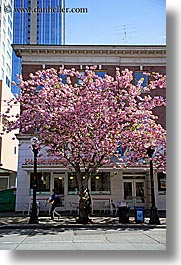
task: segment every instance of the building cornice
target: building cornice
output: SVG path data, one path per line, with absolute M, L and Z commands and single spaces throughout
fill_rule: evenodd
M 75 55 L 90 55 L 88 56 L 97 55 L 101 55 L 101 56 L 105 55 L 128 56 L 128 55 L 135 56 L 156 56 L 156 55 L 165 57 L 166 53 L 166 45 L 147 45 L 149 46 L 141 45 L 64 45 L 60 46 L 50 45 L 18 45 L 14 44 L 12 46 L 17 56 L 21 57 L 24 55 L 29 55 L 36 54 L 41 55 L 43 54 L 48 55 L 46 54 L 53 55 L 70 55 L 68 56 Z
M 14 50 L 17 56 L 22 57 L 22 65 L 42 65 L 42 67 L 50 65 L 51 67 L 54 65 L 62 66 L 71 65 L 73 66 L 78 65 L 103 65 L 126 66 L 136 66 L 140 65 L 145 66 L 151 65 L 152 66 L 166 66 L 166 45 L 147 45 L 149 46 L 137 45 L 133 46 L 125 45 L 71 45 L 60 46 L 50 45 L 13 45 Z

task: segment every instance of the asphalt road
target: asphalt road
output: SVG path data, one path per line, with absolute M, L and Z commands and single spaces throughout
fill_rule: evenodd
M 88 228 L 70 229 L 60 228 L 58 229 L 19 229 L 7 230 L 9 229 L 0 230 L 0 250 L 166 250 L 166 229 L 159 228 L 151 229 L 131 229 L 115 228 L 117 229 L 94 228 L 86 229 Z

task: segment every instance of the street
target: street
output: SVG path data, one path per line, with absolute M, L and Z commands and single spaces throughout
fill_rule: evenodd
M 5 229 L 0 230 L 0 250 L 166 250 L 166 229 L 162 228 L 146 229 L 120 228 L 77 228 L 73 229 L 67 228 L 61 228 L 55 229 L 15 229 L 11 230 Z

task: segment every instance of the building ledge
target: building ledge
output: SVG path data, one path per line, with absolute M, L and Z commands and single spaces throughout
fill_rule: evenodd
M 166 45 L 64 45 L 60 46 L 56 45 L 25 45 L 13 44 L 12 46 L 17 56 L 21 57 L 24 55 L 29 55 L 36 54 L 40 55 L 43 54 L 47 55 L 48 54 L 53 56 L 58 54 L 61 55 L 75 56 L 84 55 L 94 56 L 98 55 L 102 56 L 107 55 L 111 56 L 116 55 L 116 56 L 120 55 L 124 57 L 129 55 L 132 56 L 155 56 L 157 55 L 165 57 L 166 53 Z

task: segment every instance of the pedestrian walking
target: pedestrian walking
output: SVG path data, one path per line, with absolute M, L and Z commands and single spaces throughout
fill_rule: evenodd
M 52 194 L 50 198 L 48 199 L 48 203 L 51 203 L 52 205 L 50 210 L 50 214 L 51 220 L 54 220 L 54 215 L 56 214 L 58 217 L 59 219 L 60 215 L 55 209 L 57 206 L 60 206 L 60 197 L 56 194 L 54 189 L 52 189 Z

